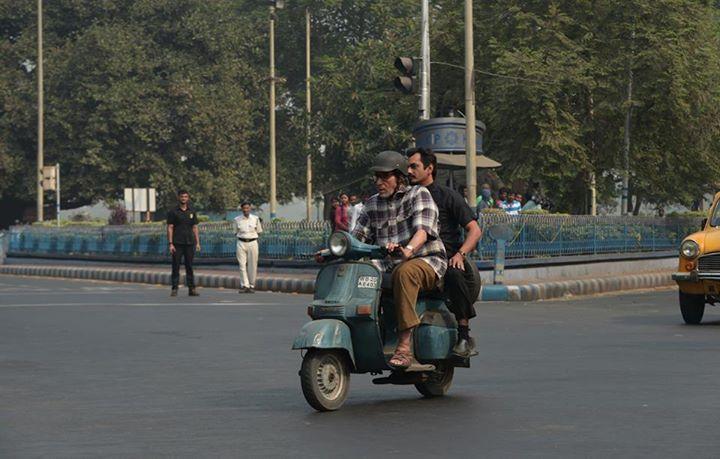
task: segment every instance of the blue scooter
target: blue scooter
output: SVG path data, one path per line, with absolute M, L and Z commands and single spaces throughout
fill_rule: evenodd
M 351 373 L 390 374 L 373 380 L 375 384 L 412 384 L 425 397 L 445 396 L 451 384 L 455 367 L 470 367 L 469 359 L 454 356 L 451 351 L 457 340 L 457 322 L 446 306 L 442 292 L 436 291 L 420 294 L 416 307 L 421 322 L 413 335 L 414 356 L 421 364 L 404 371 L 395 371 L 387 364 L 397 344 L 397 321 L 392 296 L 391 276 L 382 273 L 367 260 L 384 258 L 389 255 L 383 247 L 362 243 L 346 232 L 335 232 L 330 236 L 327 250 L 323 251 L 326 260 L 333 259 L 320 270 L 317 276 L 313 301 L 307 312 L 312 320 L 304 325 L 291 348 L 305 351 L 299 375 L 304 396 L 309 404 L 318 411 L 338 410 L 347 398 Z

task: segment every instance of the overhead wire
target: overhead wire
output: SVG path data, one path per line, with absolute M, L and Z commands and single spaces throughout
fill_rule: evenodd
M 557 81 L 543 80 L 499 74 L 491 72 L 475 69 L 476 74 L 477 73 L 495 77 L 515 80 L 543 84 L 548 84 L 555 85 L 560 83 Z M 460 65 L 439 61 L 432 61 L 431 64 L 436 64 L 465 70 L 465 67 Z

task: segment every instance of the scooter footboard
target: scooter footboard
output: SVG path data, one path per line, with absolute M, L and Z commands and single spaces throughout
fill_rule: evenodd
M 334 319 L 319 319 L 308 322 L 304 325 L 299 334 L 295 339 L 293 344 L 292 349 L 309 349 L 313 348 L 324 349 L 341 349 L 346 350 L 354 368 L 355 362 L 350 329 L 344 322 Z

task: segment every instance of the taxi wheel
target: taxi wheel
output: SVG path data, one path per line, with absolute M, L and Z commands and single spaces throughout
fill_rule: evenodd
M 416 389 L 426 398 L 430 398 L 444 396 L 448 391 L 451 385 L 454 374 L 454 367 L 446 362 L 436 364 L 436 370 L 431 373 L 427 381 L 415 384 Z
M 350 379 L 350 367 L 346 353 L 338 350 L 318 349 L 311 349 L 304 356 L 300 372 L 301 385 L 306 401 L 315 409 L 319 411 L 331 411 L 339 409 L 343 404 L 347 397 Z
M 686 324 L 693 325 L 700 324 L 705 310 L 705 296 L 701 294 L 690 294 L 679 291 L 679 297 L 680 307 L 683 318 Z

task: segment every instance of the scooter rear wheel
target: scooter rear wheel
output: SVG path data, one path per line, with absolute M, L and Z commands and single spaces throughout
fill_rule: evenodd
M 311 349 L 304 356 L 300 372 L 301 386 L 306 401 L 315 409 L 319 411 L 331 411 L 339 409 L 343 404 L 347 397 L 350 379 L 350 367 L 346 354 L 340 350 L 317 349 Z
M 428 398 L 444 396 L 448 391 L 451 385 L 454 374 L 454 367 L 445 362 L 436 364 L 436 370 L 431 373 L 427 381 L 415 384 L 416 389 L 425 397 Z

